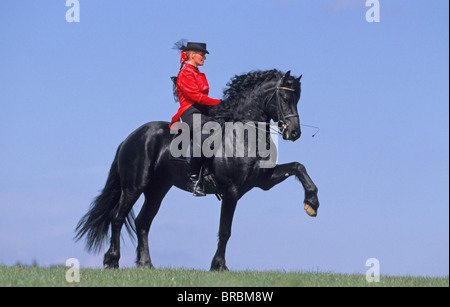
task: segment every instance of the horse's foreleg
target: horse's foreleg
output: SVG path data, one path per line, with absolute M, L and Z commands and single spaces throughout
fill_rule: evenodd
M 235 210 L 237 203 L 238 197 L 232 196 L 228 194 L 224 194 L 224 197 L 222 203 L 220 220 L 219 233 L 219 238 L 217 250 L 212 261 L 211 266 L 211 271 L 221 271 L 228 270 L 225 259 L 225 254 L 227 242 L 231 235 L 231 230 L 232 222 Z
M 295 175 L 300 181 L 305 191 L 304 208 L 307 214 L 313 217 L 317 216 L 317 211 L 319 206 L 318 195 L 318 190 L 316 186 L 309 176 L 304 165 L 297 162 L 293 162 L 291 163 L 278 165 L 274 167 L 271 171 L 270 177 L 264 179 L 260 187 L 265 190 L 268 190 L 279 183 L 283 181 L 290 176 Z
M 151 224 L 159 209 L 162 201 L 164 197 L 171 187 L 170 185 L 164 185 L 158 184 L 153 186 L 145 192 L 145 201 L 143 206 L 138 216 L 135 221 L 138 241 L 137 252 L 137 256 L 136 263 L 138 267 L 146 267 L 151 268 L 153 267 L 150 256 L 148 241 L 148 236 Z

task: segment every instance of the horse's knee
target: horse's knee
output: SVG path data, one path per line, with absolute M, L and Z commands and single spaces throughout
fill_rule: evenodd
M 295 168 L 298 172 L 302 174 L 306 172 L 306 169 L 304 165 L 298 162 L 295 162 Z

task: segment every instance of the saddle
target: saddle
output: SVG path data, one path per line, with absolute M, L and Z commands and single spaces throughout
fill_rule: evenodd
M 206 194 L 215 194 L 218 200 L 221 201 L 223 197 L 222 191 L 221 191 L 217 182 L 216 177 L 212 169 L 212 159 L 211 158 L 207 159 L 204 159 L 203 164 L 200 169 L 199 180 L 204 184 L 204 190 Z M 178 157 L 173 156 L 172 151 L 170 151 L 169 156 L 169 160 L 183 162 L 187 164 L 189 163 L 189 158 L 193 153 L 191 149 L 193 147 L 192 140 L 191 140 L 189 145 L 185 153 L 183 153 Z M 178 135 L 178 134 L 174 135 L 174 140 Z M 190 153 L 189 157 L 187 153 Z

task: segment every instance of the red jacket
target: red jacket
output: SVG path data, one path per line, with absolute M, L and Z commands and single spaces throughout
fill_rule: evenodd
M 220 103 L 220 100 L 208 97 L 209 91 L 209 86 L 205 74 L 199 71 L 198 69 L 191 65 L 186 63 L 178 74 L 177 83 L 177 89 L 180 106 L 179 111 L 172 117 L 171 126 L 174 122 L 178 122 L 182 114 L 191 106 L 196 103 L 203 105 L 216 105 Z

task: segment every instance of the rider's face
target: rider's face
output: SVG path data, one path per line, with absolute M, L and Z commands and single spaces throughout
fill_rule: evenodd
M 191 51 L 190 54 L 190 58 L 189 63 L 194 66 L 203 66 L 205 61 L 206 57 L 204 52 L 195 51 Z

